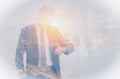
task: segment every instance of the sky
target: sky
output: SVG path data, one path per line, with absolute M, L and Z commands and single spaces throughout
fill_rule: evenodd
M 61 67 L 63 78 L 64 79 L 80 79 L 78 78 L 87 79 L 95 79 L 104 72 L 107 71 L 115 59 L 116 55 L 118 55 L 119 51 L 120 43 L 120 36 L 119 38 L 120 31 L 119 20 L 115 14 L 111 11 L 104 5 L 101 5 L 97 3 L 93 0 L 65 0 L 57 1 L 59 0 L 43 0 L 45 1 L 39 0 L 28 0 L 30 1 L 21 2 L 21 4 L 17 4 L 8 12 L 7 12 L 5 17 L 3 20 L 0 31 L 1 31 L 0 35 L 2 36 L 0 40 L 1 44 L 1 52 L 3 60 L 9 65 L 8 70 L 10 69 L 10 66 L 13 70 L 13 72 L 10 72 L 15 74 L 15 67 L 14 62 L 16 46 L 17 44 L 20 31 L 22 27 L 28 26 L 35 23 L 38 19 L 38 12 L 39 8 L 45 5 L 49 5 L 55 8 L 56 10 L 56 18 L 55 16 L 56 21 L 58 21 L 57 27 L 59 30 L 63 35 L 65 37 L 75 44 L 77 44 L 76 49 L 70 56 L 61 55 Z M 76 41 L 76 39 L 80 39 Z M 80 42 L 80 44 L 77 43 Z

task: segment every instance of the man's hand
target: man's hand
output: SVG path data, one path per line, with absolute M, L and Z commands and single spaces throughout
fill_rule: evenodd
M 57 55 L 61 55 L 62 53 L 66 52 L 66 47 L 57 46 L 55 50 L 55 54 Z
M 23 69 L 18 69 L 17 71 L 20 77 L 25 77 L 26 75 Z

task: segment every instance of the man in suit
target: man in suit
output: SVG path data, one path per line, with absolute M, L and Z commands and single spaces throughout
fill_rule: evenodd
M 53 8 L 46 6 L 41 8 L 39 14 L 40 14 L 39 23 L 37 24 L 35 24 L 22 28 L 20 35 L 19 40 L 16 51 L 16 56 L 15 61 L 18 73 L 21 74 L 25 73 L 25 69 L 24 64 L 27 64 L 32 65 L 36 67 L 41 68 L 41 70 L 49 72 L 55 75 L 59 79 L 61 79 L 60 65 L 59 60 L 59 55 L 63 53 L 67 55 L 73 52 L 74 51 L 74 47 L 72 43 L 71 43 L 63 37 L 60 33 L 57 28 L 51 26 L 51 22 L 50 22 L 55 12 Z M 32 70 L 26 66 L 26 72 L 28 76 L 27 79 L 53 79 L 41 74 L 33 75 L 35 72 L 33 67 L 33 70 Z M 26 63 L 23 63 L 24 56 L 23 58 L 23 56 L 25 52 L 26 54 Z

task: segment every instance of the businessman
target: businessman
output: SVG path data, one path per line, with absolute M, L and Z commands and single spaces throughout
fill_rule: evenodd
M 27 77 L 26 79 L 61 79 L 60 65 L 59 56 L 63 53 L 67 55 L 73 52 L 74 51 L 74 47 L 72 43 L 71 43 L 63 37 L 60 33 L 57 28 L 51 26 L 51 20 L 53 17 L 55 13 L 55 10 L 52 8 L 47 6 L 43 6 L 39 11 L 39 23 L 28 26 L 21 29 L 21 32 L 19 38 L 18 45 L 17 45 L 15 61 L 18 73 L 21 74 L 27 73 Z M 25 52 L 26 54 L 26 63 L 24 63 L 23 62 L 24 57 L 23 56 Z M 25 65 L 26 64 L 26 67 L 24 67 Z M 53 73 L 54 75 L 54 76 L 52 75 Z M 26 69 L 26 73 L 25 71 Z M 48 72 L 50 73 L 47 73 Z

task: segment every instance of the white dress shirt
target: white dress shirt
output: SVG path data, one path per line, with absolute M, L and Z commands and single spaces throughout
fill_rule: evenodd
M 46 48 L 45 46 L 46 54 L 46 62 L 47 66 L 52 66 L 53 64 L 51 60 L 51 58 L 49 48 L 49 44 L 47 35 L 46 30 L 45 28 L 44 31 L 45 35 L 44 33 L 45 37 L 45 44 Z M 36 26 L 37 31 L 38 43 L 39 47 L 39 51 L 42 49 L 41 48 L 40 45 L 41 47 L 41 43 L 40 39 L 41 41 L 41 36 L 40 35 L 41 29 L 39 25 Z M 40 63 L 41 65 L 40 61 L 41 62 L 40 58 L 42 56 L 40 54 L 42 53 L 39 52 L 39 66 L 40 68 Z

